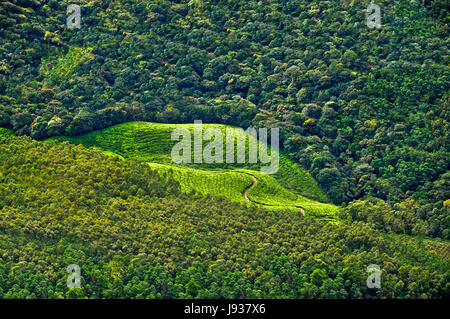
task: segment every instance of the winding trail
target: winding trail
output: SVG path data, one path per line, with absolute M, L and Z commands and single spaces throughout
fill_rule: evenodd
M 254 175 L 248 174 L 249 175 L 252 177 L 253 182 L 250 186 L 245 189 L 242 195 L 246 201 L 251 202 L 257 204 L 269 206 L 273 206 L 274 205 L 269 205 L 253 201 L 248 198 L 248 192 L 254 187 L 255 187 L 258 182 L 258 180 Z M 295 207 L 299 208 L 300 212 L 303 215 L 301 216 L 305 216 L 305 211 L 302 207 L 296 206 Z
M 253 181 L 252 185 L 251 185 L 244 190 L 243 195 L 244 199 L 249 202 L 251 202 L 248 197 L 248 193 L 250 189 L 254 187 L 258 182 L 258 181 L 255 176 L 251 175 L 250 176 L 252 177 Z

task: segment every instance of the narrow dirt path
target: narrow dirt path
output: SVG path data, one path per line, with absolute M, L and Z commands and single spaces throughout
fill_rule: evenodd
M 268 205 L 251 201 L 248 197 L 248 192 L 254 187 L 255 187 L 258 182 L 257 178 L 254 176 L 249 174 L 252 178 L 253 182 L 252 185 L 251 185 L 245 189 L 242 195 L 246 201 L 262 205 L 270 206 L 274 206 L 272 205 Z M 301 216 L 305 216 L 305 211 L 302 207 L 296 206 L 295 207 L 299 208 L 300 212 L 303 215 Z
M 251 175 L 250 176 L 252 177 L 253 181 L 252 185 L 251 185 L 244 190 L 243 195 L 244 199 L 249 202 L 251 202 L 248 197 L 248 193 L 250 189 L 254 187 L 258 182 L 258 181 L 255 176 Z

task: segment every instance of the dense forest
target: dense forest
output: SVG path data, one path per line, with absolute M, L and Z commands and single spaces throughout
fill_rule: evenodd
M 449 296 L 448 244 L 404 235 L 389 235 L 373 227 L 370 221 L 351 221 L 352 211 L 345 212 L 349 217 L 338 224 L 321 223 L 313 218 L 296 214 L 267 211 L 231 202 L 223 198 L 181 194 L 178 184 L 159 175 L 147 166 L 135 160 L 123 160 L 105 155 L 99 150 L 58 142 L 44 143 L 0 132 L 0 298 L 216 298 L 220 297 L 237 298 L 433 298 Z M 382 269 L 383 288 L 376 290 L 366 288 L 366 266 L 376 262 Z M 67 288 L 65 267 L 73 263 L 81 265 L 82 288 Z
M 41 0 L 0 0 L 0 128 L 0 166 L 0 298 L 121 297 L 155 298 L 218 297 L 243 298 L 433 298 L 449 296 L 450 183 L 449 128 L 450 115 L 449 2 L 445 0 L 374 0 L 381 8 L 381 28 L 369 28 L 366 24 L 368 1 L 337 0 L 319 1 L 293 0 L 156 0 L 85 0 L 73 1 Z M 109 157 L 99 150 L 57 141 L 42 141 L 55 136 L 74 137 L 125 122 L 190 123 L 196 120 L 227 125 L 280 128 L 282 150 L 289 158 L 310 173 L 332 203 L 341 206 L 338 223 L 327 223 L 311 217 L 262 209 L 214 196 L 182 193 L 177 182 L 137 160 Z M 382 268 L 383 287 L 375 291 L 365 288 L 366 266 L 375 263 Z M 72 262 L 82 266 L 83 289 L 67 289 L 65 267 Z M 81 5 L 81 28 L 68 29 L 66 25 L 68 4 Z
M 427 204 L 427 210 L 440 209 L 443 201 L 450 197 L 443 187 L 448 185 L 448 97 L 449 82 L 448 55 L 448 1 L 431 1 L 428 9 L 418 1 L 378 1 L 382 8 L 382 29 L 369 29 L 365 24 L 365 3 L 358 1 L 219 1 L 214 5 L 207 1 L 78 1 L 82 6 L 82 28 L 69 30 L 65 25 L 67 1 L 1 1 L 0 125 L 11 128 L 18 134 L 28 134 L 38 139 L 60 134 L 75 135 L 129 120 L 147 120 L 159 122 L 186 123 L 196 119 L 245 127 L 251 125 L 280 127 L 283 132 L 283 147 L 311 173 L 337 204 L 373 195 L 391 202 L 405 199 L 410 196 Z M 434 234 L 442 235 L 444 225 L 438 225 Z

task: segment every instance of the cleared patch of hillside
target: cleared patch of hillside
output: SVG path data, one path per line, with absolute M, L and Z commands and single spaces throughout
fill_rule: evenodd
M 97 146 L 104 150 L 113 152 L 126 158 L 133 158 L 148 162 L 166 164 L 173 164 L 171 157 L 171 151 L 173 147 L 178 141 L 171 141 L 171 134 L 174 129 L 179 128 L 185 128 L 191 131 L 193 137 L 193 124 L 168 124 L 144 122 L 130 122 L 117 125 L 105 129 L 92 132 L 81 136 L 73 137 L 62 136 L 56 138 L 59 140 L 64 140 L 87 146 Z M 327 197 L 319 187 L 310 174 L 303 169 L 296 163 L 292 162 L 285 154 L 280 153 L 280 163 L 279 172 L 273 175 L 285 187 L 299 193 L 304 196 L 324 202 L 327 202 Z M 252 164 L 248 162 L 248 149 L 246 149 L 246 163 L 242 164 L 229 164 L 225 163 L 219 164 L 189 164 L 189 166 L 198 168 L 223 169 L 247 168 L 256 170 L 260 168 L 260 164 Z M 210 128 L 217 128 L 221 130 L 225 136 L 225 130 L 231 126 L 216 124 L 203 124 L 203 130 Z M 204 141 L 204 145 L 209 143 Z
M 134 158 L 148 163 L 151 167 L 167 177 L 179 182 L 184 193 L 198 192 L 203 194 L 220 195 L 237 202 L 246 202 L 242 194 L 252 183 L 252 175 L 258 179 L 259 183 L 248 192 L 249 200 L 254 203 L 263 205 L 266 209 L 289 211 L 298 213 L 300 208 L 305 209 L 306 213 L 316 216 L 333 218 L 337 209 L 335 205 L 321 203 L 311 198 L 327 199 L 311 176 L 296 164 L 290 161 L 284 154 L 280 154 L 280 165 L 279 172 L 273 175 L 262 174 L 259 170 L 261 164 L 253 164 L 248 162 L 248 143 L 246 149 L 246 162 L 242 164 L 231 164 L 227 163 L 215 164 L 191 164 L 177 165 L 173 163 L 170 156 L 172 148 L 177 142 L 170 139 L 172 131 L 177 128 L 185 128 L 192 132 L 193 137 L 193 124 L 166 124 L 142 122 L 130 122 L 90 133 L 77 137 L 58 137 L 54 139 L 90 146 L 98 147 L 110 154 L 118 155 L 125 158 Z M 210 128 L 217 128 L 223 132 L 225 141 L 226 129 L 231 126 L 212 124 L 203 124 L 203 130 Z M 254 137 L 246 135 L 247 140 Z M 204 146 L 210 141 L 203 141 Z

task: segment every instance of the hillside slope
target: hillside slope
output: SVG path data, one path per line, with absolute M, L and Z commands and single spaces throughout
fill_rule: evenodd
M 371 29 L 366 25 L 368 1 L 329 0 L 325 1 L 294 0 L 290 1 L 186 0 L 137 1 L 125 0 L 81 1 L 82 21 L 80 29 L 66 29 L 68 1 L 44 0 L 23 1 L 1 0 L 0 15 L 2 23 L 0 49 L 0 125 L 11 128 L 18 134 L 28 134 L 38 139 L 61 134 L 77 135 L 131 120 L 178 123 L 192 123 L 194 119 L 243 127 L 254 126 L 280 127 L 283 148 L 315 177 L 335 204 L 375 196 L 394 203 L 412 196 L 428 211 L 438 210 L 442 216 L 442 202 L 450 198 L 449 190 L 441 186 L 450 184 L 448 173 L 448 95 L 450 79 L 448 48 L 448 0 L 379 0 L 382 25 L 381 29 Z M 433 235 L 442 236 L 445 226 L 440 223 Z
M 252 182 L 250 175 L 255 176 L 260 182 L 257 187 L 249 191 L 249 199 L 260 204 L 265 204 L 267 209 L 283 209 L 298 212 L 298 207 L 304 208 L 308 214 L 319 216 L 333 216 L 337 208 L 333 205 L 323 204 L 307 198 L 326 200 L 326 198 L 311 176 L 298 165 L 290 161 L 284 154 L 280 154 L 279 172 L 271 176 L 261 174 L 258 169 L 266 164 L 253 164 L 248 162 L 248 142 L 246 146 L 246 163 L 242 164 L 215 163 L 211 164 L 183 164 L 192 168 L 181 167 L 174 164 L 170 156 L 172 148 L 178 141 L 171 140 L 171 132 L 177 128 L 187 128 L 194 135 L 193 124 L 166 124 L 142 122 L 129 122 L 86 134 L 78 137 L 58 137 L 57 140 L 82 144 L 86 146 L 95 146 L 126 158 L 135 158 L 149 163 L 151 167 L 181 183 L 182 190 L 186 193 L 193 191 L 209 194 L 221 195 L 233 200 L 243 202 L 243 192 Z M 213 124 L 203 124 L 203 131 L 209 128 L 218 128 L 223 132 L 224 140 L 226 139 L 226 130 L 229 126 Z M 288 187 L 288 189 L 281 186 L 277 180 Z M 247 139 L 253 139 L 253 137 L 245 135 Z M 205 146 L 208 141 L 202 142 Z M 224 155 L 226 146 L 224 142 Z M 192 147 L 192 153 L 196 151 Z
M 184 195 L 175 181 L 162 178 L 146 164 L 134 160 L 113 158 L 98 150 L 57 142 L 39 143 L 26 137 L 15 137 L 0 128 L 0 298 L 281 298 L 448 298 L 448 257 L 438 256 L 435 250 L 449 247 L 445 241 L 432 246 L 416 237 L 401 238 L 396 236 L 387 237 L 370 224 L 362 222 L 320 223 L 306 215 L 267 211 L 213 196 Z M 383 287 L 376 292 L 366 286 L 366 266 L 374 262 L 383 268 Z M 77 263 L 81 269 L 81 288 L 68 289 L 66 267 Z

